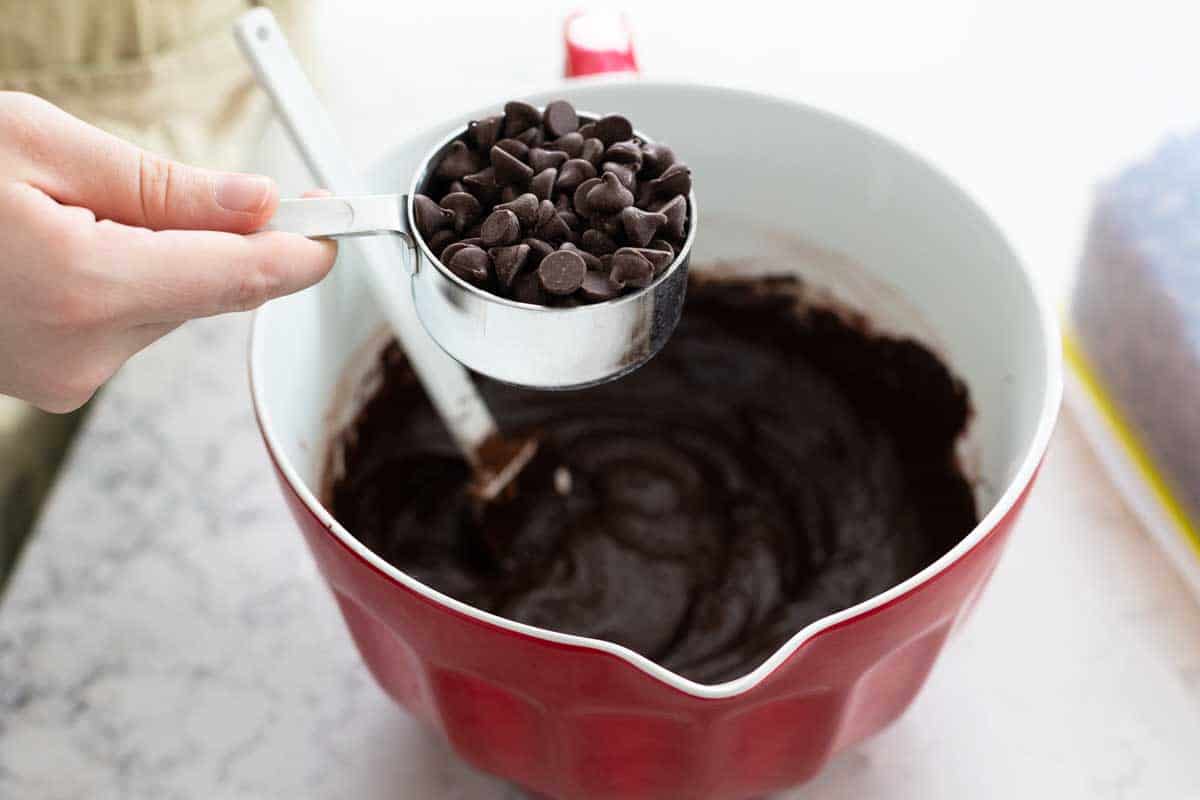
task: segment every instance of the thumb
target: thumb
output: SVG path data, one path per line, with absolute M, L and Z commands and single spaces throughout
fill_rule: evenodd
M 23 148 L 29 159 L 26 180 L 62 204 L 89 208 L 99 218 L 151 229 L 192 229 L 247 233 L 263 227 L 276 210 L 279 192 L 273 180 L 264 176 L 214 171 L 182 164 L 149 152 L 87 124 L 47 102 L 26 96 L 26 125 L 38 133 L 38 147 Z
M 253 232 L 264 226 L 274 213 L 278 204 L 278 190 L 274 180 L 261 175 L 219 172 L 196 168 L 143 153 L 140 160 L 137 191 L 140 221 L 129 223 L 157 230 L 170 229 L 195 229 L 245 233 Z

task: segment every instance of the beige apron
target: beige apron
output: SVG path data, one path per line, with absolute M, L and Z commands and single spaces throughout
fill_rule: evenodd
M 304 0 L 278 0 L 256 3 L 251 0 L 0 0 L 0 89 L 36 93 L 77 116 L 147 148 L 194 164 L 227 169 L 244 169 L 249 145 L 258 139 L 268 118 L 265 96 L 254 90 L 252 78 L 231 36 L 233 19 L 252 5 L 270 5 L 296 45 L 305 50 L 297 12 Z

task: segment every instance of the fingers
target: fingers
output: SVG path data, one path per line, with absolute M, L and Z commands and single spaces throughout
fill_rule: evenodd
M 337 254 L 334 242 L 312 240 L 293 234 L 272 231 L 245 235 L 205 231 L 151 231 L 110 223 L 97 223 L 96 257 L 120 274 L 135 296 L 133 304 L 141 322 L 169 323 L 195 317 L 252 309 L 267 301 L 312 286 L 327 274 Z
M 49 103 L 28 95 L 3 92 L 0 96 L 0 128 L 8 145 L 18 152 L 17 163 L 8 165 L 13 177 L 30 183 L 62 204 L 89 208 L 99 217 L 129 225 L 155 229 L 211 230 L 245 234 L 262 228 L 274 212 L 278 202 L 278 190 L 273 180 L 263 176 L 211 171 L 180 164 L 145 151 L 77 119 Z
M 36 383 L 23 393 L 24 398 L 43 410 L 52 413 L 66 413 L 76 410 L 87 402 L 101 386 L 111 378 L 129 358 L 181 325 L 181 323 L 155 323 L 139 325 L 107 335 L 94 335 L 73 343 L 59 359 L 47 360 Z

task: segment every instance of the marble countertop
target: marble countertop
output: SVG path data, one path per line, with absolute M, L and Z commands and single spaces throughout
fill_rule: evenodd
M 0 797 L 45 800 L 260 798 L 503 798 L 509 789 L 466 766 L 380 692 L 362 665 L 279 495 L 253 421 L 241 368 L 248 319 L 229 317 L 196 322 L 136 358 L 116 379 L 92 415 L 0 608 Z M 837 758 L 817 780 L 787 798 L 1003 798 L 1033 794 L 1063 798 L 1200 798 L 1200 608 L 1113 492 L 1069 416 L 1063 419 L 1021 524 L 974 616 L 946 651 L 916 703 L 893 728 Z
M 284 506 L 252 419 L 243 368 L 248 318 L 242 314 L 190 323 L 131 361 L 98 401 L 0 605 L 0 799 L 59 800 L 235 798 L 516 798 L 520 794 L 459 762 L 446 745 L 389 702 L 368 676 Z M 836 758 L 818 778 L 786 798 L 1177 798 L 1200 797 L 1200 608 L 1111 487 L 1068 413 L 1059 425 L 1038 486 L 978 611 L 947 649 L 915 705 L 888 731 Z M 1101 156 L 1091 141 L 1042 196 L 1046 208 L 1004 214 L 1017 189 L 955 148 L 882 98 L 897 85 L 867 90 L 862 66 L 815 68 L 766 33 L 761 54 L 734 53 L 720 69 L 725 82 L 753 82 L 849 111 L 945 158 L 990 204 L 1032 263 L 1067 263 L 1084 192 L 1072 170 L 1093 179 L 1144 135 L 1126 126 Z M 360 1 L 322 12 L 329 59 L 345 72 L 371 66 L 375 83 L 338 93 L 330 102 L 339 119 L 372 123 L 346 126 L 351 149 L 364 159 L 380 151 L 401 110 L 419 124 L 450 112 L 435 74 L 412 83 L 422 44 L 392 65 L 364 61 L 401 28 L 396 13 L 362 33 L 371 7 Z M 938 35 L 922 32 L 923 55 L 903 69 L 878 65 L 878 75 L 924 76 L 909 98 L 917 107 L 946 92 L 947 73 L 964 69 L 951 35 L 972 43 L 977 20 L 948 8 Z M 537 2 L 524 18 L 483 20 L 492 38 L 510 27 L 546 41 L 539 70 L 483 71 L 466 104 L 543 83 L 556 52 L 556 18 Z M 712 23 L 684 41 L 671 38 L 668 11 L 646 11 L 637 22 L 647 71 L 666 60 L 700 78 L 723 41 Z M 435 14 L 402 23 L 414 42 L 434 40 L 447 20 Z M 288 189 L 303 188 L 294 164 L 276 163 Z M 464 59 L 483 59 L 488 49 L 468 34 Z M 1067 270 L 1058 267 L 1044 277 L 1060 297 Z M 795 81 L 783 87 L 779 64 L 794 64 Z M 977 12 L 1008 20 L 997 4 L 979 4 Z M 383 97 L 377 86 L 401 87 Z

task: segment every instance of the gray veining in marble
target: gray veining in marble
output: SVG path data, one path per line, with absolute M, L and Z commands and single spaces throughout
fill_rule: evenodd
M 0 798 L 49 798 L 396 797 L 397 786 L 414 796 L 491 796 L 498 784 L 467 769 L 382 695 L 363 668 L 278 493 L 252 417 L 243 368 L 248 316 L 193 322 L 132 361 L 104 392 L 3 602 L 0 629 Z

